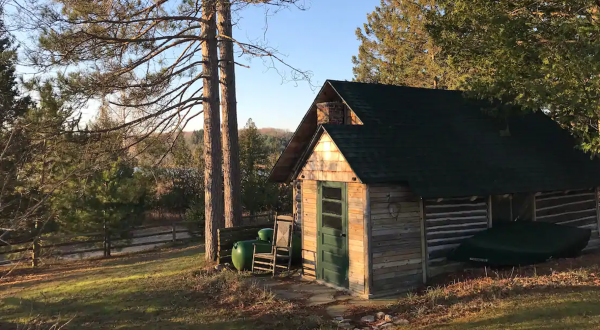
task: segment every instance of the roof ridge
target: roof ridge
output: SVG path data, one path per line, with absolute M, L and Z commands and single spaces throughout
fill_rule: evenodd
M 381 83 L 371 82 L 367 82 L 349 81 L 345 80 L 327 79 L 326 82 L 333 83 L 350 84 L 361 85 L 384 86 L 390 87 L 394 87 L 406 89 L 415 89 L 431 91 L 449 92 L 456 93 L 464 93 L 467 91 L 461 90 L 439 89 L 430 88 L 424 87 L 419 87 L 399 85 Z

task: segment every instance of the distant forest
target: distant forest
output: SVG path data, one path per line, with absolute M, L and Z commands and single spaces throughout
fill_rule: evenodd
M 281 153 L 285 148 L 289 142 L 294 132 L 285 129 L 273 128 L 267 127 L 269 128 L 257 128 L 258 133 L 264 136 L 266 144 Z M 203 130 L 197 130 L 193 131 L 185 131 L 181 133 L 186 142 L 192 147 L 199 144 L 203 143 Z M 240 128 L 240 133 L 241 133 L 248 127 Z M 252 121 L 250 118 L 248 122 Z

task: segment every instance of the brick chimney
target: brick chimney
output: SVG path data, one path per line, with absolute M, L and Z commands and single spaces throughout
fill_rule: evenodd
M 322 103 L 317 103 L 317 125 L 324 124 L 334 124 L 343 125 L 345 116 L 345 104 L 341 102 L 326 102 Z

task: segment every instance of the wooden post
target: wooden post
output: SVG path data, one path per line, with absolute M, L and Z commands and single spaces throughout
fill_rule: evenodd
M 172 221 L 172 240 L 174 244 L 176 241 L 176 228 L 175 221 Z
M 600 201 L 598 201 L 598 188 L 597 186 L 594 190 L 594 200 L 596 200 L 596 221 L 598 225 L 598 232 L 600 235 Z
M 426 284 L 428 279 L 428 257 L 427 244 L 426 223 L 425 204 L 422 196 L 419 200 L 420 217 L 421 233 L 421 244 L 422 266 L 422 278 L 423 284 Z
M 38 267 L 39 263 L 40 246 L 39 241 L 36 237 L 33 242 L 32 257 L 32 267 Z
M 365 278 L 364 282 L 365 288 L 365 295 L 368 297 L 371 293 L 373 285 L 372 280 L 373 279 L 372 272 L 373 267 L 372 266 L 372 229 L 370 205 L 370 194 L 369 185 L 364 185 L 365 189 L 365 194 L 363 222 L 363 241 L 363 248 L 365 249 L 364 258 L 364 274 Z
M 35 223 L 35 235 L 33 240 L 32 253 L 32 267 L 38 267 L 39 263 L 40 248 L 39 239 L 39 223 L 37 220 Z
M 514 221 L 515 220 L 513 214 L 513 195 L 511 194 L 509 195 L 510 209 L 510 221 Z
M 493 224 L 492 211 L 492 197 L 490 194 L 487 199 L 487 214 L 488 228 L 492 228 Z
M 532 194 L 532 221 L 536 221 L 537 217 L 536 212 L 536 194 Z M 596 200 L 597 202 L 597 197 Z
M 104 253 L 104 257 L 110 257 L 111 255 L 111 248 L 110 235 L 110 231 L 107 224 L 106 220 L 105 218 L 103 223 L 104 239 L 103 245 Z

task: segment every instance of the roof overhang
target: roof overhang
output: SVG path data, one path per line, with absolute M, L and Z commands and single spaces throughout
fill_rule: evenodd
M 326 81 L 317 94 L 309 109 L 306 113 L 285 149 L 280 156 L 271 171 L 269 175 L 268 181 L 272 182 L 287 183 L 293 180 L 302 157 L 310 149 L 310 145 L 313 140 L 318 129 L 317 120 L 317 104 L 323 102 L 340 101 L 345 103 L 329 81 Z

